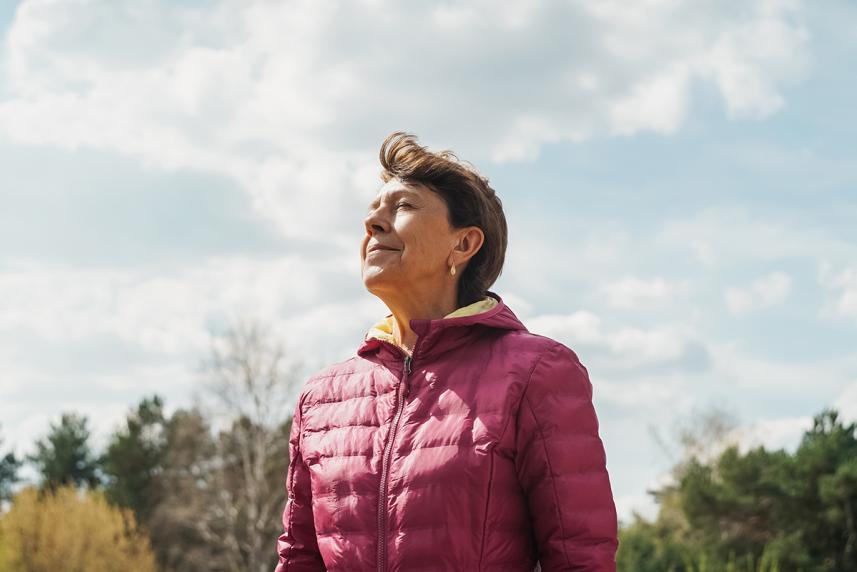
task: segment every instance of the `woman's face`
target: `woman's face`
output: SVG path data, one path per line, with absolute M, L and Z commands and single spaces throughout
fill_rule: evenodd
M 449 223 L 447 205 L 438 194 L 419 184 L 405 184 L 397 179 L 391 179 L 380 190 L 376 198 L 370 205 L 365 221 L 366 234 L 361 246 L 362 276 L 367 289 L 374 294 L 397 293 L 436 288 L 453 279 L 449 274 L 449 264 L 454 248 L 458 241 L 458 233 Z

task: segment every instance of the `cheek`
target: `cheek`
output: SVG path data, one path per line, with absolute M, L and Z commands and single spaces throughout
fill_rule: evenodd
M 434 267 L 448 255 L 447 240 L 447 229 L 435 224 L 415 224 L 403 230 L 402 237 L 405 248 L 403 256 L 408 262 L 421 267 Z
M 423 226 L 419 221 L 411 220 L 402 224 L 398 231 L 401 242 L 404 246 L 404 253 L 409 256 L 414 256 L 418 254 L 422 254 L 425 250 L 428 237 Z

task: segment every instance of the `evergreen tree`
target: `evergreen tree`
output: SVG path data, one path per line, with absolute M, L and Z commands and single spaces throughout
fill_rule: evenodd
M 97 487 L 100 483 L 98 475 L 98 462 L 93 456 L 89 443 L 90 432 L 87 418 L 74 413 L 63 413 L 59 424 L 51 424 L 48 435 L 36 442 L 36 453 L 27 457 L 36 467 L 42 478 L 42 486 L 51 489 L 61 486 L 73 484 L 79 486 Z
M 0 502 L 11 499 L 11 487 L 17 480 L 17 472 L 22 463 L 11 451 L 3 456 L 0 452 Z M 0 436 L 0 446 L 3 442 L 2 436 Z
M 771 451 L 758 447 L 743 453 L 733 444 L 713 458 L 702 460 L 695 457 L 683 461 L 673 483 L 651 492 L 660 504 L 659 514 L 653 524 L 638 516 L 620 531 L 620 546 L 617 562 L 618 571 L 661 570 L 679 572 L 773 572 L 777 571 L 842 572 L 857 571 L 857 425 L 843 423 L 835 410 L 827 409 L 814 417 L 812 428 L 805 433 L 797 450 L 792 455 L 783 450 Z
M 793 518 L 800 521 L 799 530 L 802 542 L 812 560 L 826 563 L 820 570 L 857 570 L 856 532 L 854 519 L 857 512 L 857 438 L 855 423 L 844 425 L 834 409 L 827 409 L 814 418 L 812 429 L 805 433 L 794 459 L 794 473 L 790 484 L 792 492 Z
M 107 480 L 106 487 L 107 498 L 114 504 L 133 510 L 139 522 L 148 523 L 152 511 L 162 497 L 157 480 L 163 469 L 163 461 L 166 445 L 165 419 L 163 411 L 163 401 L 158 395 L 143 399 L 128 415 L 124 427 L 110 437 L 105 452 L 100 461 Z

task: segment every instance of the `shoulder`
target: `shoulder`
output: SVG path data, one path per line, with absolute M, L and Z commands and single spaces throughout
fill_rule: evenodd
M 352 373 L 366 367 L 366 360 L 362 360 L 355 356 L 350 357 L 350 358 L 327 365 L 318 369 L 310 374 L 306 382 L 307 386 L 323 383 L 327 380 Z
M 499 338 L 498 343 L 502 345 L 504 350 L 528 357 L 531 373 L 535 372 L 535 368 L 550 365 L 563 364 L 567 366 L 583 367 L 576 352 L 564 343 L 550 337 L 525 330 L 520 330 L 509 332 Z
M 524 393 L 530 400 L 546 393 L 558 395 L 575 395 L 586 398 L 591 397 L 592 389 L 587 368 L 582 363 L 577 353 L 567 345 L 550 337 L 527 332 L 526 343 L 535 349 L 525 384 Z
M 574 350 L 564 343 L 550 337 L 525 330 L 509 331 L 494 342 L 500 346 L 492 349 L 492 355 L 504 361 L 504 371 L 514 372 L 520 384 L 520 403 L 538 401 L 544 399 L 551 401 L 566 399 L 587 399 L 591 397 L 592 389 L 587 370 Z
M 597 435 L 598 421 L 594 411 L 593 388 L 587 369 L 580 361 L 575 351 L 559 341 L 545 338 L 539 356 L 533 363 L 524 384 L 517 410 L 519 438 L 535 431 L 544 439 L 558 434 L 563 439 L 577 439 L 576 434 Z
M 343 385 L 363 376 L 368 375 L 377 367 L 374 363 L 356 356 L 327 365 L 316 370 L 310 374 L 304 383 L 300 393 L 299 400 L 302 407 L 307 407 L 319 401 L 327 401 L 335 394 L 339 393 Z

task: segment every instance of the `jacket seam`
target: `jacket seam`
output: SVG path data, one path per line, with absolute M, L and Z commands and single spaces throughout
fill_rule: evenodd
M 363 371 L 365 371 L 361 369 L 352 369 L 354 370 L 342 371 L 335 371 L 319 374 L 314 375 L 310 381 L 318 381 L 343 376 L 349 375 Z M 374 369 L 371 367 L 365 369 L 367 370 Z
M 525 389 L 523 398 L 526 402 L 534 421 L 535 426 L 539 433 L 548 469 L 548 473 L 554 496 L 554 504 L 560 528 L 562 550 L 568 567 L 571 569 L 571 563 L 567 552 L 566 537 L 558 493 L 556 487 L 556 480 L 554 477 L 553 470 L 547 447 L 547 442 L 542 429 L 531 403 L 526 394 L 526 390 L 531 386 L 529 379 Z M 540 363 L 542 358 L 550 351 L 557 348 L 558 344 L 547 348 L 540 358 L 537 363 Z M 535 370 L 535 366 L 530 374 L 530 380 Z M 541 553 L 539 558 L 541 561 Z
M 531 378 L 536 368 L 547 352 L 547 348 L 535 359 L 528 373 L 519 399 L 514 410 L 509 415 L 500 434 L 500 441 L 501 443 L 512 419 L 517 417 L 525 398 L 527 390 L 530 385 Z M 530 522 L 528 527 L 532 528 L 532 522 Z M 516 455 L 519 453 L 517 450 Z
M 501 442 L 513 417 L 516 417 L 515 412 L 519 411 L 528 387 L 529 387 L 531 377 L 535 369 L 547 352 L 548 351 L 543 351 L 534 362 L 527 375 L 527 378 L 516 407 L 509 415 L 504 424 L 502 431 L 500 432 L 499 441 Z
M 487 529 L 487 524 L 489 513 L 494 474 L 494 452 L 493 447 L 489 449 L 490 461 L 489 479 L 484 512 L 482 537 L 478 567 L 479 572 L 482 570 Z
M 318 400 L 313 402 L 313 405 L 338 404 L 344 403 L 344 402 L 356 399 L 372 397 L 376 397 L 382 395 L 389 392 L 379 394 L 375 392 L 370 392 L 372 393 L 354 395 L 337 399 L 323 400 Z

